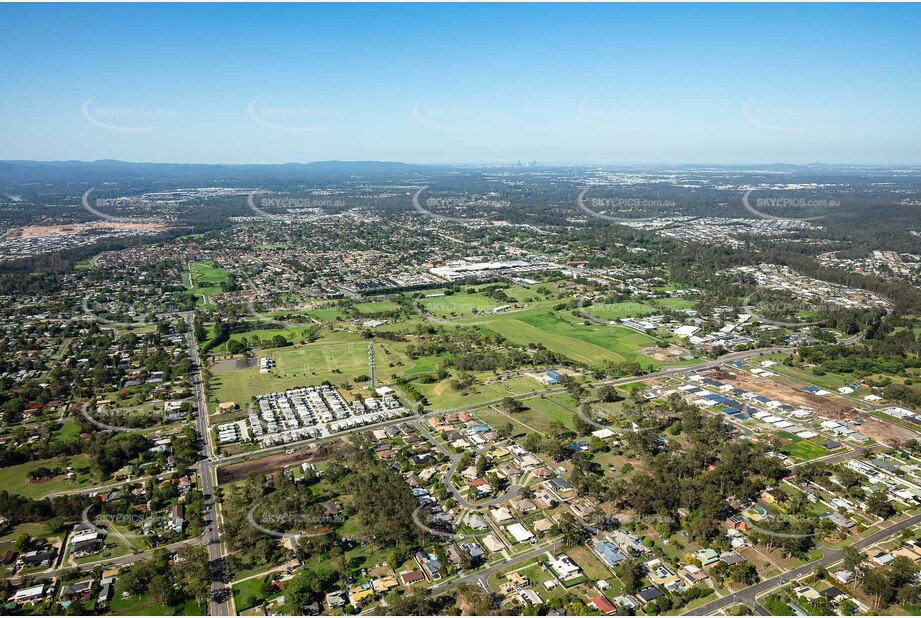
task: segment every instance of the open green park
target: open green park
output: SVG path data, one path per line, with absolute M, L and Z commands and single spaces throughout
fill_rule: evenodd
M 78 455 L 57 457 L 49 459 L 33 461 L 17 465 L 0 468 L 0 487 L 17 487 L 17 493 L 30 498 L 37 498 L 64 491 L 76 490 L 82 487 L 91 486 L 95 478 L 88 455 Z M 32 482 L 28 480 L 29 472 L 43 467 L 50 469 L 63 469 L 68 466 L 73 468 L 74 478 L 69 478 L 63 474 L 44 480 Z
M 190 291 L 197 296 L 204 295 L 218 294 L 222 292 L 221 284 L 229 279 L 229 274 L 224 270 L 216 267 L 208 263 L 200 262 L 194 262 L 189 265 L 188 277 L 189 276 Z
M 613 363 L 638 362 L 645 368 L 662 366 L 662 362 L 637 352 L 639 349 L 656 345 L 655 339 L 628 328 L 584 322 L 566 313 L 554 311 L 529 311 L 514 315 L 502 315 L 488 320 L 482 326 L 503 336 L 513 343 L 526 346 L 538 342 L 548 349 L 563 355 L 577 362 L 592 366 L 608 361 Z
M 588 314 L 606 320 L 617 320 L 631 317 L 636 318 L 659 314 L 666 310 L 673 310 L 690 309 L 696 306 L 694 302 L 679 298 L 663 298 L 654 300 L 638 302 L 632 301 L 613 303 L 596 303 L 585 306 L 583 310 Z

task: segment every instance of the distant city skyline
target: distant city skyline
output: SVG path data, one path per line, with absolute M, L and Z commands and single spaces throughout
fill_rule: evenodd
M 918 117 L 921 8 L 915 5 L 817 4 L 626 5 L 492 4 L 260 5 L 6 5 L 0 6 L 0 19 L 7 26 L 0 62 L 6 96 L 0 100 L 0 159 L 216 163 L 276 163 L 330 160 L 380 160 L 427 164 L 491 164 L 536 161 L 542 164 L 921 164 L 921 121 Z

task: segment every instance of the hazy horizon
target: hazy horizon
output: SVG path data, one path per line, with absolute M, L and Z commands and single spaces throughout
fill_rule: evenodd
M 404 160 L 350 159 L 319 159 L 300 161 L 261 162 L 257 161 L 230 162 L 226 161 L 205 161 L 201 162 L 181 161 L 136 161 L 103 158 L 90 160 L 72 159 L 0 159 L 0 163 L 20 163 L 61 164 L 74 163 L 87 164 L 109 162 L 133 165 L 247 166 L 268 166 L 307 165 L 325 163 L 357 164 L 364 163 L 376 163 L 428 167 L 516 167 L 586 167 L 590 166 L 649 167 L 776 167 L 780 166 L 803 167 L 827 166 L 832 167 L 869 167 L 873 168 L 914 167 L 921 167 L 921 162 L 896 162 L 841 163 L 822 161 L 795 163 L 784 161 L 768 161 L 737 163 L 714 161 L 691 162 L 687 161 L 656 161 L 644 162 L 622 161 L 547 161 L 527 160 L 505 161 L 438 161 L 424 162 Z
M 742 164 L 806 164 L 911 165 L 921 161 L 921 132 L 916 111 L 921 85 L 916 77 L 921 44 L 916 34 L 921 10 L 917 5 L 739 4 L 703 5 L 428 5 L 234 5 L 232 12 L 215 5 L 3 5 L 0 16 L 7 25 L 7 43 L 0 55 L 7 95 L 0 103 L 0 160 L 117 160 L 161 163 L 258 164 L 329 160 L 370 160 L 449 165 L 490 165 L 532 160 L 555 165 Z

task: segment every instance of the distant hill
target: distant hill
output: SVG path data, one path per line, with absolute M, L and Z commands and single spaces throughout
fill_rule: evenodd
M 86 187 L 105 182 L 176 183 L 255 186 L 277 182 L 316 182 L 352 180 L 383 180 L 388 177 L 410 182 L 416 175 L 421 183 L 430 179 L 433 172 L 476 170 L 477 166 L 424 165 L 382 161 L 319 161 L 307 163 L 265 164 L 210 164 L 142 163 L 113 160 L 81 161 L 52 161 L 0 160 L 0 187 L 14 187 L 35 184 L 76 184 Z M 890 169 L 883 166 L 842 165 L 817 163 L 808 165 L 771 163 L 758 165 L 692 164 L 605 165 L 565 166 L 559 169 L 581 169 L 647 170 L 724 171 L 759 173 L 852 175 L 871 174 Z M 526 172 L 526 168 L 496 166 L 492 168 Z M 901 169 L 913 166 L 897 166 Z
M 37 182 L 77 182 L 177 180 L 203 182 L 225 182 L 229 181 L 252 182 L 279 180 L 338 178 L 350 176 L 377 176 L 386 174 L 431 171 L 432 167 L 395 162 L 373 161 L 321 161 L 306 163 L 266 164 L 202 164 L 138 163 L 113 160 L 81 161 L 13 161 L 0 161 L 0 184 L 14 185 Z

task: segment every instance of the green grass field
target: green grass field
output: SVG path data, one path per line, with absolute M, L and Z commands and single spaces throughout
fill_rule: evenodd
M 327 333 L 314 343 L 262 350 L 259 355 L 274 359 L 277 365 L 269 374 L 260 373 L 258 367 L 215 373 L 211 381 L 213 400 L 219 402 L 233 401 L 245 408 L 253 396 L 303 386 L 317 385 L 326 379 L 337 385 L 345 381 L 354 385 L 353 377 L 368 374 L 368 344 L 357 333 L 343 332 Z M 396 371 L 396 366 L 401 363 L 400 369 L 412 368 L 413 364 L 402 351 L 406 344 L 390 342 L 379 342 L 376 346 L 376 358 L 379 374 L 382 378 Z
M 354 307 L 360 314 L 372 314 L 386 312 L 397 311 L 400 307 L 397 303 L 390 301 L 374 301 L 357 304 Z
M 233 585 L 234 598 L 235 606 L 238 611 L 243 611 L 261 605 L 264 601 L 273 599 L 278 596 L 280 592 L 267 596 L 262 593 L 261 588 L 264 578 L 262 577 L 255 577 Z
M 0 536 L 0 542 L 13 541 L 24 533 L 37 538 L 50 536 L 53 534 L 44 523 L 26 523 L 13 527 L 7 535 Z
M 189 274 L 191 286 L 191 292 L 197 295 L 208 295 L 221 293 L 222 291 L 220 284 L 228 280 L 229 275 L 225 270 L 217 268 L 205 263 L 200 263 L 196 262 L 190 264 Z
M 780 364 L 770 367 L 770 370 L 803 381 L 813 384 L 827 390 L 836 391 L 841 387 L 857 381 L 853 374 L 827 373 L 821 376 L 817 376 L 811 370 L 794 367 L 790 367 L 782 364 L 782 360 L 788 356 L 784 354 L 774 354 L 765 357 L 776 361 Z M 795 384 L 801 388 L 801 384 Z
M 550 309 L 558 300 L 541 300 L 541 295 L 531 288 L 513 286 L 505 293 L 519 301 L 535 303 L 527 309 L 500 314 L 486 313 L 476 316 L 468 311 L 498 307 L 498 302 L 482 293 L 459 292 L 450 296 L 422 300 L 423 309 L 436 315 L 453 307 L 463 315 L 458 319 L 458 326 L 474 320 L 480 329 L 489 330 L 504 336 L 512 344 L 525 346 L 537 343 L 574 361 L 592 366 L 606 363 L 639 362 L 644 369 L 661 367 L 663 363 L 638 352 L 642 348 L 655 346 L 655 339 L 627 328 L 589 323 L 566 312 L 555 312 Z M 252 396 L 302 386 L 313 385 L 328 380 L 334 384 L 351 383 L 354 377 L 367 374 L 367 342 L 356 331 L 343 329 L 336 331 L 326 330 L 317 342 L 262 350 L 257 355 L 273 358 L 278 366 L 267 375 L 253 369 L 217 372 L 212 380 L 212 402 L 234 401 L 241 406 L 247 405 Z M 459 393 L 450 388 L 450 379 L 434 384 L 414 384 L 435 409 L 449 409 L 499 399 L 510 394 L 528 393 L 544 388 L 535 380 L 526 377 L 511 380 L 506 383 L 480 384 Z M 392 373 L 409 378 L 437 370 L 442 358 L 428 357 L 412 360 L 403 353 L 407 344 L 379 341 L 376 347 L 378 374 L 384 383 Z M 302 338 L 303 328 L 295 327 L 232 334 L 233 339 L 259 337 L 262 341 L 280 333 L 293 343 Z M 360 311 L 370 313 L 394 309 L 398 306 L 388 300 L 357 304 Z M 327 306 L 309 311 L 311 315 L 328 319 L 339 317 L 340 310 Z M 481 382 L 494 377 L 491 372 L 475 375 Z M 412 320 L 390 326 L 402 328 L 411 327 Z
M 576 546 L 566 550 L 566 554 L 579 566 L 590 580 L 596 581 L 602 579 L 612 579 L 610 570 L 593 554 L 591 550 L 584 546 Z
M 524 399 L 522 403 L 527 409 L 510 415 L 517 430 L 523 424 L 540 433 L 547 434 L 554 422 L 559 422 L 569 429 L 574 429 L 575 408 L 570 397 L 565 394 L 555 394 L 544 398 L 536 397 Z
M 784 454 L 792 457 L 800 462 L 811 460 L 827 455 L 828 453 L 825 449 L 818 445 L 789 433 L 781 431 L 777 435 L 782 438 L 791 441 L 780 449 Z
M 693 302 L 693 301 L 681 298 L 661 298 L 650 301 L 652 304 L 675 310 L 696 308 L 697 303 Z
M 340 309 L 333 307 L 326 308 L 319 308 L 306 311 L 305 314 L 310 316 L 319 321 L 325 323 L 341 320 L 345 318 L 344 314 Z
M 194 601 L 190 601 L 176 611 L 172 608 L 156 601 L 152 594 L 136 595 L 125 599 L 121 596 L 123 589 L 117 578 L 113 596 L 109 603 L 110 613 L 116 615 L 137 616 L 154 615 L 158 616 L 181 615 L 206 615 L 208 608 L 207 604 L 200 606 Z
M 54 431 L 52 435 L 52 441 L 57 442 L 64 442 L 78 438 L 81 432 L 78 424 L 71 421 L 65 421 L 56 429 Z
M 443 318 L 489 312 L 503 304 L 484 294 L 477 294 L 458 293 L 448 296 L 424 299 L 419 302 L 419 306 L 428 314 Z
M 255 337 L 262 341 L 270 340 L 277 335 L 281 335 L 286 338 L 289 342 L 295 342 L 301 340 L 308 332 L 314 328 L 314 325 L 307 324 L 303 326 L 298 325 L 294 326 L 288 326 L 276 328 L 258 329 L 242 333 L 235 333 L 231 334 L 230 339 L 239 340 L 245 338 L 252 343 Z M 261 322 L 255 319 L 250 321 L 255 325 L 275 325 L 269 322 Z M 212 329 L 210 334 L 213 333 L 213 327 L 208 327 Z
M 594 324 L 584 324 L 576 318 L 569 318 L 556 312 L 528 311 L 518 314 L 498 317 L 490 320 L 483 326 L 502 335 L 515 344 L 524 345 L 536 342 L 575 361 L 590 365 L 596 365 L 608 360 L 615 363 L 636 361 L 645 366 L 660 367 L 663 363 L 637 352 L 638 349 L 655 345 L 656 341 L 650 337 L 627 328 Z
M 15 492 L 30 498 L 40 498 L 56 492 L 74 490 L 91 485 L 95 479 L 88 456 L 80 454 L 67 457 L 60 457 L 30 462 L 8 467 L 0 468 L 0 487 L 11 488 Z M 77 475 L 73 481 L 62 475 L 44 482 L 32 483 L 28 482 L 27 476 L 30 471 L 43 466 L 50 468 L 60 465 L 65 465 L 65 461 L 74 467 Z
M 450 386 L 450 379 L 438 383 L 426 384 L 415 383 L 415 387 L 426 396 L 432 408 L 438 410 L 452 409 L 501 399 L 508 396 L 532 392 L 545 388 L 540 382 L 528 377 L 517 377 L 504 381 L 493 381 L 489 384 L 478 384 L 464 392 L 454 391 Z M 490 378 L 491 374 L 473 374 L 481 380 L 486 380 Z
M 622 302 L 620 303 L 601 303 L 585 306 L 583 310 L 584 312 L 599 318 L 607 320 L 616 320 L 629 317 L 642 317 L 662 312 L 651 304 L 640 302 Z
M 471 316 L 475 314 L 490 314 L 495 307 L 518 303 L 524 303 L 549 307 L 560 301 L 546 300 L 532 288 L 517 285 L 502 289 L 509 299 L 501 302 L 484 293 L 470 293 L 466 290 L 445 296 L 430 298 L 423 298 L 419 300 L 419 307 L 428 314 L 441 318 L 450 318 L 460 316 Z M 496 284 L 486 284 L 475 287 L 479 289 Z M 439 293 L 434 290 L 428 293 Z

